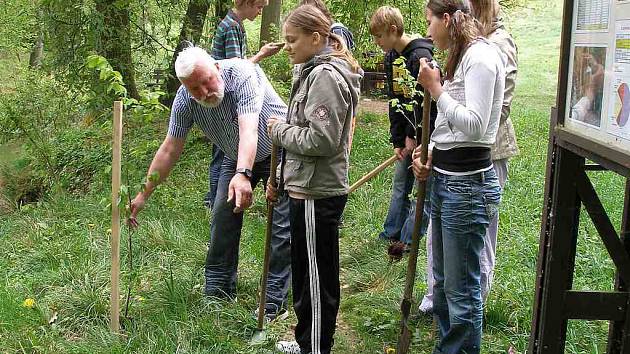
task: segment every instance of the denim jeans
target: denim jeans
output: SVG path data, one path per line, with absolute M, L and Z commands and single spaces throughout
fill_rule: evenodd
M 209 190 L 206 195 L 204 199 L 204 204 L 212 210 L 214 203 L 217 193 L 218 182 L 220 177 L 221 169 L 224 157 L 224 152 L 217 147 L 214 143 L 212 146 L 212 160 L 209 166 L 208 172 L 209 180 Z
M 407 155 L 404 159 L 397 162 L 393 178 L 392 193 L 388 213 L 384 223 L 384 229 L 379 236 L 380 239 L 395 241 L 401 241 L 410 244 L 415 220 L 415 204 L 410 196 L 412 192 L 415 180 L 411 167 L 411 157 Z M 430 213 L 430 202 L 427 194 L 425 201 L 423 222 L 421 230 L 421 235 L 425 235 Z M 427 192 L 430 192 L 430 180 L 427 184 Z
M 481 276 L 480 280 L 482 293 L 482 297 L 485 302 L 491 289 L 494 275 L 494 270 L 496 262 L 496 252 L 498 231 L 499 219 L 499 212 L 497 212 L 491 220 L 484 241 L 484 248 L 481 254 L 480 260 L 481 270 Z M 494 169 L 497 175 L 502 192 L 507 180 L 508 174 L 508 159 L 502 159 L 493 161 Z
M 234 202 L 227 203 L 228 187 L 230 182 L 235 173 L 236 161 L 224 156 L 216 196 L 212 213 L 211 234 L 205 267 L 205 276 L 206 280 L 205 291 L 207 295 L 222 297 L 233 297 L 236 292 L 237 271 L 241 230 L 243 222 L 243 213 L 233 213 Z M 269 276 L 267 290 L 267 303 L 273 303 L 279 306 L 286 306 L 290 274 L 291 274 L 290 259 L 289 197 L 283 194 L 274 207 Z M 269 176 L 270 161 L 268 160 L 255 163 L 253 167 L 252 188 L 260 181 L 266 182 Z
M 484 246 L 484 238 L 491 218 L 496 214 L 501 195 L 498 179 L 493 168 L 487 171 L 467 176 L 452 176 L 434 172 L 432 196 L 432 224 L 434 275 L 434 301 L 433 310 L 437 317 L 440 334 L 440 340 L 434 351 L 435 354 L 480 354 L 482 326 L 482 301 L 480 281 L 480 255 Z
M 494 270 L 496 263 L 496 253 L 499 218 L 499 213 L 498 211 L 491 220 L 484 240 L 484 247 L 480 256 L 480 280 L 483 302 L 485 304 L 493 282 Z M 428 290 L 424 297 L 418 309 L 423 312 L 427 312 L 432 311 L 433 305 L 433 289 L 432 238 L 429 233 L 426 240 L 427 254 L 427 286 Z M 508 168 L 509 166 L 508 159 L 493 160 L 494 169 L 498 178 L 502 193 L 508 178 Z M 431 231 L 431 225 L 428 230 Z
M 400 240 L 407 244 L 411 244 L 415 222 L 415 216 L 416 202 L 415 198 L 410 199 L 411 205 L 409 209 L 408 215 L 403 225 L 400 236 Z M 421 237 L 425 235 L 427 231 L 428 226 L 430 222 L 431 214 L 431 191 L 433 178 L 430 175 L 426 182 L 426 186 L 425 199 L 422 222 L 420 229 L 420 235 Z

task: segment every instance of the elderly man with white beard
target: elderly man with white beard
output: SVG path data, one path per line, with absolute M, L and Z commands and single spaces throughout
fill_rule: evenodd
M 145 190 L 137 195 L 131 203 L 131 217 L 135 219 L 139 211 L 143 209 L 147 200 L 158 184 L 165 180 L 181 155 L 187 134 L 195 123 L 208 138 L 225 153 L 212 215 L 211 233 L 205 268 L 205 293 L 209 296 L 231 299 L 235 298 L 239 247 L 244 210 L 252 205 L 252 191 L 259 181 L 266 182 L 269 175 L 271 143 L 266 131 L 268 117 L 286 117 L 287 107 L 274 90 L 260 67 L 244 59 L 215 60 L 203 49 L 196 47 L 188 47 L 179 54 L 175 64 L 176 75 L 183 84 L 178 91 L 173 103 L 167 136 L 157 152 L 149 168 L 148 175 L 158 172 L 158 182 L 148 182 Z M 290 271 L 290 244 L 288 203 L 281 198 L 274 208 L 271 261 L 267 293 L 267 317 L 273 317 L 285 312 Z

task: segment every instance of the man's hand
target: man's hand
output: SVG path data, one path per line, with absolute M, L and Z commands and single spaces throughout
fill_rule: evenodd
M 130 216 L 127 221 L 130 226 L 134 228 L 137 228 L 139 224 L 137 220 L 137 216 L 140 211 L 144 209 L 146 202 L 146 196 L 141 192 L 131 201 L 130 208 Z
M 277 202 L 278 198 L 278 192 L 277 187 L 273 185 L 269 180 L 266 186 L 266 198 L 271 204 L 275 204 Z
M 432 168 L 432 152 L 429 150 L 426 164 L 422 164 L 421 159 L 421 145 L 414 150 L 412 158 L 413 158 L 412 165 L 413 172 L 416 178 L 421 181 L 426 181 Z
M 263 46 L 254 56 L 250 58 L 250 61 L 254 63 L 255 64 L 268 57 L 276 54 L 283 48 L 284 44 L 283 42 L 279 42 L 277 43 L 268 43 Z
M 407 137 L 405 139 L 405 156 L 410 155 L 413 153 L 415 148 L 417 147 L 416 140 L 415 140 L 411 138 Z
M 230 203 L 233 199 L 235 203 L 235 207 L 233 210 L 234 213 L 240 213 L 251 206 L 253 197 L 251 182 L 247 177 L 240 173 L 235 174 L 230 183 L 228 189 L 228 197 L 227 202 Z
M 275 43 L 268 43 L 263 46 L 259 51 L 261 58 L 265 58 L 276 54 L 284 47 L 284 43 L 282 42 L 279 42 Z
M 276 123 L 284 121 L 276 117 L 269 117 L 267 121 L 267 133 L 271 138 L 273 125 L 277 124 Z

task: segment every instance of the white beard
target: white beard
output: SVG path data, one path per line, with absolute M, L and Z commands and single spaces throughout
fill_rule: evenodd
M 218 92 L 212 95 L 210 99 L 207 97 L 203 99 L 199 100 L 193 97 L 193 98 L 197 103 L 206 108 L 215 108 L 219 106 L 222 102 L 224 97 L 224 86 L 221 82 Z

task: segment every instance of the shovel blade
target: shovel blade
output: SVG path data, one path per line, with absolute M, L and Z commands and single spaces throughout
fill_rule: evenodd
M 267 338 L 267 335 L 265 330 L 256 330 L 253 335 L 250 341 L 250 345 L 261 345 L 265 343 Z

